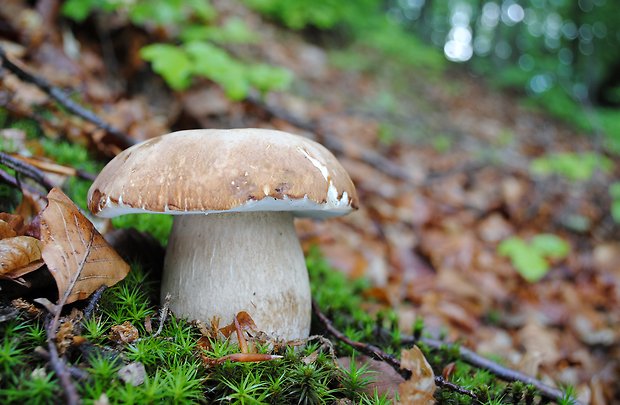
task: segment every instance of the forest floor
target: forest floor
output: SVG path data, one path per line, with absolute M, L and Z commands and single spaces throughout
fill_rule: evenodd
M 268 127 L 311 136 L 331 148 L 350 174 L 359 192 L 360 210 L 342 219 L 317 222 L 302 219 L 296 224 L 305 249 L 317 244 L 329 262 L 352 278 L 367 277 L 374 287 L 367 291 L 369 312 L 388 305 L 398 312 L 402 330 L 410 332 L 417 317 L 424 319 L 427 332 L 463 344 L 479 353 L 502 359 L 505 365 L 539 377 L 550 384 L 573 385 L 584 403 L 603 404 L 618 400 L 620 319 L 620 227 L 611 217 L 608 187 L 620 174 L 619 160 L 610 159 L 602 171 L 595 168 L 606 159 L 601 139 L 583 134 L 526 106 L 519 96 L 490 89 L 481 77 L 473 77 L 456 66 L 439 73 L 405 65 L 359 44 L 345 51 L 317 45 L 302 36 L 282 29 L 241 8 L 219 5 L 221 15 L 234 14 L 241 17 L 263 39 L 256 45 L 235 46 L 235 52 L 291 69 L 295 76 L 291 90 L 243 102 L 229 101 L 219 87 L 208 81 L 199 81 L 188 90 L 174 93 L 136 57 L 136 51 L 150 39 L 144 31 L 110 22 L 105 35 L 91 27 L 58 25 L 56 16 L 41 13 L 40 24 L 15 24 L 7 28 L 3 45 L 11 56 L 59 87 L 75 89 L 98 115 L 135 139 L 142 140 L 174 130 L 191 128 Z M 94 127 L 57 108 L 43 93 L 3 72 L 0 91 L 6 107 L 11 113 L 35 118 L 38 107 L 52 108 L 56 115 L 45 124 L 49 133 L 65 133 L 68 139 L 78 143 L 88 139 L 94 149 L 109 153 L 117 148 L 104 137 L 92 138 Z M 509 259 L 498 254 L 499 243 L 516 235 L 527 244 L 539 234 L 555 234 L 570 245 L 567 255 L 541 257 L 551 267 L 537 281 L 527 281 Z M 573 164 L 595 169 L 583 179 L 573 180 L 566 173 L 537 174 L 531 169 L 534 159 L 574 152 Z M 75 40 L 80 46 L 72 58 L 66 53 Z M 32 11 L 15 5 L 15 16 Z

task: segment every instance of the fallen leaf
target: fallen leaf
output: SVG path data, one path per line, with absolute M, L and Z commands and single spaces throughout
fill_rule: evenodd
M 436 403 L 433 395 L 436 389 L 433 370 L 418 347 L 414 345 L 411 349 L 401 351 L 401 368 L 409 370 L 413 373 L 409 379 L 399 385 L 400 402 L 404 404 L 412 404 L 419 405 L 426 404 L 431 405 Z
M 0 278 L 9 279 L 20 282 L 16 279 L 39 268 L 44 264 L 41 258 L 41 244 L 39 240 L 28 236 L 17 236 L 0 240 Z
M 137 328 L 132 325 L 129 321 L 125 321 L 124 324 L 111 326 L 110 339 L 119 344 L 124 344 L 131 343 L 138 339 L 139 335 Z
M 17 236 L 15 231 L 11 226 L 11 225 L 3 220 L 0 220 L 0 239 L 4 239 L 13 237 Z
M 18 235 L 23 235 L 22 231 L 24 227 L 24 219 L 19 215 L 12 214 L 2 212 L 4 213 L 0 213 L 0 219 L 8 224 L 10 228 L 14 230 Z
M 385 395 L 390 401 L 394 401 L 395 396 L 398 392 L 399 385 L 405 382 L 405 379 L 389 365 L 385 362 L 376 360 L 363 355 L 356 355 L 354 360 L 358 369 L 365 365 L 369 368 L 366 376 L 370 378 L 371 382 L 364 388 L 364 392 L 371 396 L 376 392 L 380 396 Z M 351 357 L 342 357 L 337 359 L 339 366 L 345 370 L 351 369 Z
M 57 284 L 59 295 L 59 302 L 66 296 L 65 304 L 86 298 L 103 285 L 112 286 L 125 277 L 130 269 L 120 256 L 112 249 L 89 221 L 79 211 L 76 205 L 59 189 L 53 188 L 48 195 L 49 204 L 41 214 L 41 238 L 43 245 L 42 256 Z
M 241 330 L 244 331 L 257 331 L 257 327 L 250 315 L 246 311 L 241 311 L 236 314 L 236 319 Z M 228 338 L 233 332 L 237 331 L 234 320 L 232 323 L 220 329 L 220 331 L 224 336 Z
M 133 362 L 126 365 L 119 370 L 118 373 L 119 378 L 124 382 L 136 386 L 141 385 L 145 380 L 146 376 L 146 372 L 145 367 L 142 363 L 138 362 Z

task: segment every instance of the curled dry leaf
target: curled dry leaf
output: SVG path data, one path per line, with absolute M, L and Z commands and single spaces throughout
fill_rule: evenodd
M 111 327 L 110 339 L 119 344 L 126 344 L 131 343 L 138 339 L 139 335 L 137 328 L 133 326 L 130 322 L 127 321 L 120 325 L 115 325 Z
M 75 204 L 59 189 L 53 188 L 48 195 L 49 204 L 41 214 L 41 238 L 43 245 L 42 256 L 57 284 L 59 295 L 59 303 L 66 296 L 65 304 L 86 298 L 103 285 L 112 286 L 125 277 L 130 269 L 128 265 L 107 243 L 88 219 L 81 214 Z
M 41 257 L 41 245 L 39 240 L 28 236 L 16 236 L 0 240 L 0 278 L 10 279 L 22 284 L 19 280 L 20 277 L 37 269 L 43 265 L 43 261 Z
M 255 332 L 258 330 L 256 324 L 248 313 L 244 311 L 240 311 L 240 312 L 236 314 L 235 319 L 232 323 L 220 329 L 220 331 L 224 336 L 228 338 L 232 333 L 237 331 L 238 329 L 245 331 Z M 239 328 L 236 327 L 236 322 L 238 322 Z
M 399 385 L 400 402 L 404 404 L 431 405 L 435 403 L 433 395 L 436 389 L 433 370 L 421 351 L 417 346 L 413 346 L 412 349 L 401 351 L 401 368 L 410 370 L 413 373 L 409 379 Z
M 16 232 L 15 231 L 11 226 L 11 225 L 3 220 L 0 219 L 0 239 L 4 239 L 16 236 Z

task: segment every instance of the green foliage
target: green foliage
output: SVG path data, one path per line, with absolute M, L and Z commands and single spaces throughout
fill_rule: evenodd
M 64 15 L 77 21 L 82 21 L 93 12 L 125 12 L 134 24 L 141 26 L 148 25 L 182 27 L 179 36 L 180 43 L 156 43 L 143 47 L 140 52 L 140 56 L 151 64 L 154 71 L 162 76 L 169 86 L 175 90 L 183 90 L 188 88 L 196 76 L 206 78 L 222 86 L 228 97 L 234 100 L 244 99 L 252 88 L 264 94 L 270 91 L 285 90 L 293 79 L 290 71 L 280 68 L 258 63 L 246 63 L 233 56 L 221 46 L 238 43 L 251 43 L 256 41 L 256 35 L 249 30 L 242 20 L 235 18 L 227 19 L 223 25 L 215 25 L 216 11 L 207 0 L 167 0 L 124 2 L 113 0 L 70 0 L 63 5 Z
M 497 250 L 500 255 L 508 257 L 518 272 L 529 282 L 536 282 L 545 276 L 549 269 L 549 259 L 553 259 L 558 260 L 566 257 L 570 251 L 570 247 L 567 242 L 553 234 L 540 234 L 533 237 L 529 243 L 518 237 L 513 237 L 503 240 L 498 246 Z
M 140 54 L 142 58 L 152 63 L 152 67 L 154 71 L 162 76 L 173 89 L 178 90 L 187 88 L 191 82 L 190 80 L 193 72 L 192 67 L 192 61 L 185 50 L 175 45 L 165 44 L 152 44 L 141 49 Z
M 614 182 L 609 186 L 608 191 L 611 198 L 611 213 L 613 220 L 620 224 L 620 182 Z
M 134 228 L 138 230 L 149 234 L 159 241 L 165 247 L 167 244 L 168 237 L 172 228 L 173 220 L 173 216 L 160 214 L 127 214 L 112 219 L 112 223 L 115 228 Z
M 594 152 L 574 153 L 567 152 L 565 153 L 553 153 L 540 158 L 535 159 L 530 166 L 531 172 L 535 174 L 545 176 L 554 174 L 562 176 L 572 181 L 581 181 L 590 179 L 597 170 L 607 173 L 611 171 L 613 167 L 613 162 L 604 156 Z
M 294 29 L 302 29 L 306 27 L 311 26 L 321 29 L 330 29 L 343 22 L 348 23 L 376 14 L 379 9 L 380 2 L 375 0 L 359 0 L 354 2 L 334 0 L 245 0 L 245 3 L 256 10 L 270 17 L 278 20 L 288 27 Z

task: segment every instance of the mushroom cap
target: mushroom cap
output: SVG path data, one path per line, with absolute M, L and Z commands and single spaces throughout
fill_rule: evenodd
M 175 215 L 227 212 L 275 211 L 292 211 L 295 216 L 322 218 L 347 214 L 358 206 L 357 194 L 350 177 L 331 152 L 321 145 L 309 139 L 281 131 L 262 129 L 200 129 L 173 132 L 130 147 L 111 160 L 95 180 L 88 193 L 88 207 L 95 215 L 108 218 L 130 213 L 163 213 Z

